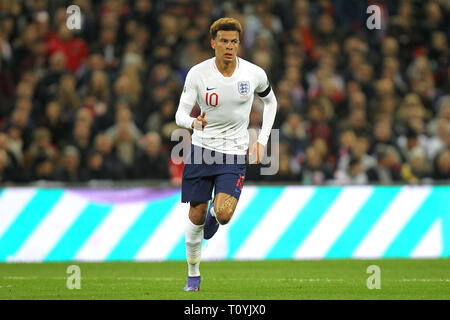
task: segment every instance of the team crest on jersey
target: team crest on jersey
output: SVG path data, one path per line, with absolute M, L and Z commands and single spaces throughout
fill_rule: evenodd
M 250 92 L 250 82 L 248 81 L 239 81 L 238 84 L 238 91 L 241 96 L 245 96 L 249 94 Z

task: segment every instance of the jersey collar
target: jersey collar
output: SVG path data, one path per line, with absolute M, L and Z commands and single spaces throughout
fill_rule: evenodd
M 214 56 L 211 60 L 212 63 L 211 64 L 212 68 L 214 71 L 221 79 L 226 80 L 230 80 L 236 78 L 240 70 L 240 60 L 236 55 L 236 67 L 233 73 L 230 77 L 226 77 L 219 71 L 215 62 L 215 58 Z

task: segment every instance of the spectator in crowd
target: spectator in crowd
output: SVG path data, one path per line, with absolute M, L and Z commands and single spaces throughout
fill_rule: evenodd
M 87 156 L 89 151 L 91 147 L 91 142 L 92 132 L 90 124 L 80 120 L 75 122 L 72 131 L 72 138 L 65 143 L 68 145 L 72 145 L 76 147 L 80 153 L 80 161 L 82 166 L 86 165 Z
M 106 166 L 110 168 L 114 168 L 114 171 L 122 173 L 119 174 L 125 176 L 125 170 L 124 166 L 119 159 L 114 149 L 114 143 L 110 136 L 105 133 L 101 132 L 95 136 L 94 145 L 93 147 L 95 151 L 97 151 L 103 156 L 103 160 Z
M 74 76 L 69 73 L 61 76 L 60 81 L 59 88 L 57 92 L 56 97 L 57 101 L 59 102 L 63 109 L 69 112 L 77 109 L 80 105 L 81 101 L 79 96 L 75 89 L 76 82 Z
M 50 56 L 49 61 L 49 69 L 45 76 L 40 79 L 37 85 L 35 96 L 35 100 L 37 104 L 37 110 L 42 111 L 49 101 L 56 99 L 59 87 L 60 81 L 61 76 L 65 73 L 67 60 L 66 56 L 60 51 L 56 51 Z
M 86 43 L 83 39 L 74 36 L 73 31 L 68 28 L 65 23 L 58 25 L 57 35 L 48 40 L 47 45 L 47 51 L 49 56 L 53 55 L 56 52 L 61 52 L 65 55 L 67 63 L 67 68 L 70 72 L 75 73 L 81 68 L 86 59 L 88 55 L 88 47 Z
M 36 171 L 42 168 L 43 176 L 51 176 L 50 169 L 50 164 L 54 164 L 57 160 L 58 155 L 58 149 L 51 142 L 52 138 L 51 133 L 46 127 L 40 127 L 34 131 L 33 137 L 33 141 L 26 153 L 24 155 L 25 167 L 31 168 L 32 172 L 32 176 L 35 176 Z
M 96 102 L 99 101 L 106 103 L 111 103 L 111 95 L 108 75 L 105 71 L 101 70 L 96 70 L 92 72 L 90 80 L 87 88 L 86 89 L 85 96 L 89 96 L 94 98 Z
M 303 184 L 321 185 L 325 184 L 327 180 L 331 178 L 330 173 L 326 171 L 320 151 L 314 146 L 309 146 L 306 151 L 306 157 L 304 165 L 302 166 L 301 175 L 301 180 Z
M 351 134 L 352 130 L 347 132 L 348 137 L 342 137 L 345 148 L 342 153 L 338 160 L 337 167 L 338 171 L 344 172 L 348 171 L 349 162 L 353 159 L 358 159 L 359 163 L 356 165 L 361 165 L 363 170 L 366 171 L 376 165 L 376 161 L 374 157 L 368 154 L 370 143 L 369 139 L 367 135 L 354 136 Z M 345 139 L 349 139 L 348 143 Z
M 437 153 L 446 147 L 450 147 L 450 121 L 444 118 L 437 118 L 436 125 L 435 134 L 431 136 L 428 140 L 428 144 L 426 145 L 427 155 L 429 159 L 433 159 Z
M 159 110 L 152 113 L 147 120 L 146 127 L 147 131 L 153 131 L 160 132 L 162 140 L 164 145 L 169 145 L 171 142 L 171 135 L 173 131 L 178 128 L 175 122 L 174 123 L 176 108 L 172 99 L 166 99 L 161 105 Z
M 0 132 L 0 150 L 1 150 L 5 151 L 8 157 L 8 163 L 13 167 L 18 167 L 21 160 L 21 158 L 18 158 L 14 152 L 13 153 L 9 145 L 9 139 L 7 134 L 3 133 Z
M 289 144 L 289 153 L 295 157 L 300 154 L 304 154 L 307 143 L 307 135 L 305 130 L 304 123 L 302 117 L 298 114 L 293 112 L 288 115 L 287 121 L 282 125 L 280 135 L 280 140 L 285 141 Z
M 308 120 L 306 124 L 306 133 L 307 131 L 309 141 L 313 141 L 317 138 L 321 138 L 325 140 L 330 148 L 333 144 L 332 129 L 329 125 L 327 119 L 327 114 L 325 105 L 322 101 L 318 100 L 313 100 L 310 105 L 308 109 Z
M 129 133 L 134 140 L 138 140 L 142 137 L 142 133 L 140 129 L 136 125 L 133 119 L 132 111 L 128 108 L 128 104 L 124 102 L 124 104 L 116 106 L 115 121 L 114 125 L 113 125 L 106 130 L 106 134 L 110 136 L 113 141 L 116 141 L 118 137 L 120 127 L 129 127 Z
M 50 131 L 52 139 L 52 144 L 56 146 L 60 147 L 62 142 L 68 139 L 68 132 L 67 128 L 70 127 L 70 123 L 66 116 L 62 112 L 61 105 L 58 101 L 54 100 L 48 103 L 45 109 L 45 113 L 42 115 L 38 121 L 38 125 L 42 127 L 46 127 Z
M 154 7 L 155 2 L 151 0 L 136 0 L 134 7 L 129 11 L 128 16 L 128 21 L 135 21 L 137 25 L 142 25 L 146 27 L 150 32 L 154 36 L 157 32 L 158 26 L 157 22 L 158 18 L 156 15 L 156 10 Z
M 55 167 L 53 174 L 53 179 L 57 181 L 68 182 L 81 182 L 86 178 L 86 174 L 83 172 L 83 168 L 80 165 L 80 153 L 78 149 L 74 146 L 68 146 L 65 147 L 62 153 L 62 163 L 58 166 Z
M 376 121 L 374 126 L 372 135 L 373 139 L 370 151 L 371 154 L 375 154 L 375 150 L 377 146 L 381 144 L 386 145 L 390 145 L 397 149 L 397 145 L 395 139 L 391 122 L 382 119 Z
M 337 152 L 337 165 L 338 169 L 343 169 L 345 170 L 349 160 L 352 154 L 352 147 L 355 143 L 356 139 L 356 134 L 351 128 L 347 127 L 341 131 L 339 138 L 339 142 Z
M 44 156 L 38 156 L 33 162 L 31 166 L 30 177 L 30 179 L 34 181 L 41 180 L 50 181 L 54 180 L 54 173 L 55 165 L 53 161 L 49 158 Z
M 366 171 L 376 165 L 376 161 L 374 157 L 373 156 L 369 154 L 370 140 L 368 135 L 361 135 L 355 138 L 355 140 L 351 147 L 351 152 L 353 156 L 358 158 L 361 160 L 361 164 L 364 170 Z
M 368 183 L 368 178 L 362 162 L 360 157 L 352 157 L 349 161 L 347 168 L 347 170 L 337 170 L 335 174 L 335 178 L 338 184 L 345 185 L 362 185 Z
M 125 176 L 122 170 L 120 170 L 116 167 L 111 167 L 108 163 L 104 161 L 103 155 L 98 151 L 93 150 L 88 153 L 87 158 L 87 165 L 86 176 L 88 180 L 112 180 L 116 181 L 125 179 Z
M 133 175 L 137 160 L 141 151 L 138 145 L 139 140 L 134 136 L 131 131 L 131 127 L 125 123 L 119 123 L 117 129 L 117 133 L 113 142 L 113 146 L 115 155 L 121 164 L 125 172 L 126 178 L 131 179 L 135 176 Z
M 424 149 L 419 148 L 415 148 L 410 152 L 408 162 L 403 164 L 401 168 L 401 176 L 403 180 L 411 184 L 417 184 L 423 181 L 423 180 L 431 177 L 430 167 Z
M 434 160 L 434 169 L 433 178 L 437 181 L 448 181 L 450 178 L 450 149 L 446 148 L 437 154 Z
M 408 161 L 409 161 L 411 157 L 411 153 L 418 149 L 421 151 L 419 152 L 425 152 L 425 148 L 426 144 L 425 141 L 422 145 L 420 142 L 420 137 L 416 130 L 410 127 L 408 127 L 406 133 L 398 138 L 398 144 L 401 154 L 402 159 L 407 162 Z
M 321 138 L 316 138 L 313 142 L 312 140 L 312 145 L 318 150 L 324 162 L 324 165 L 326 172 L 332 172 L 335 170 L 336 162 L 336 158 L 333 152 L 331 152 L 325 140 Z
M 279 162 L 278 173 L 275 175 L 267 177 L 267 181 L 274 182 L 282 182 L 287 183 L 294 184 L 298 183 L 299 179 L 299 175 L 295 173 L 292 169 L 291 159 L 288 154 L 284 153 L 279 155 Z
M 20 73 L 23 74 L 27 72 L 32 72 L 39 77 L 43 77 L 45 75 L 47 68 L 47 58 L 46 43 L 42 40 L 36 40 L 32 45 L 29 55 L 19 62 L 18 68 Z
M 170 178 L 169 167 L 169 160 L 166 154 L 162 152 L 161 139 L 160 135 L 156 131 L 151 131 L 142 137 L 142 145 L 143 151 L 137 159 L 137 165 L 135 166 L 134 177 L 137 179 L 166 179 L 166 180 Z
M 22 168 L 23 162 L 23 157 L 24 143 L 22 137 L 22 132 L 20 127 L 12 125 L 7 130 L 5 134 L 8 141 L 7 143 L 8 147 L 7 147 L 9 151 L 13 154 L 16 161 L 19 166 L 19 168 Z
M 356 135 L 366 134 L 366 135 L 371 133 L 371 127 L 368 121 L 366 111 L 362 108 L 355 108 L 351 110 L 349 115 L 347 119 L 346 119 L 342 122 L 341 127 L 346 127 L 351 129 Z
M 12 183 L 16 182 L 20 179 L 17 175 L 18 171 L 17 170 L 11 161 L 11 160 L 6 151 L 2 149 L 0 149 L 0 183 L 4 184 L 7 183 Z
M 376 151 L 377 162 L 376 166 L 368 170 L 367 174 L 369 182 L 382 184 L 387 185 L 400 182 L 401 181 L 400 170 L 400 158 L 398 153 L 394 147 L 387 145 L 379 145 Z
M 122 48 L 118 45 L 117 36 L 117 29 L 113 27 L 103 27 L 100 31 L 98 42 L 92 45 L 92 52 L 96 52 L 101 54 L 101 57 L 104 62 L 106 71 L 116 71 L 120 64 L 120 60 L 121 52 Z

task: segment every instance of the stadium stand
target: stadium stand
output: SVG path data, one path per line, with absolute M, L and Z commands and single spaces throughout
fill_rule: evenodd
M 178 186 L 182 169 L 169 158 L 175 142 L 171 140 L 171 133 L 177 128 L 174 117 L 185 76 L 191 66 L 213 55 L 208 36 L 210 23 L 221 16 L 233 16 L 243 23 L 240 56 L 262 66 L 268 74 L 278 100 L 278 112 L 274 127 L 280 130 L 279 170 L 276 176 L 263 176 L 254 168 L 248 168 L 247 180 L 257 182 L 324 185 L 329 184 L 408 184 L 449 183 L 450 176 L 450 0 L 361 1 L 345 0 L 261 0 L 255 1 L 239 0 L 224 2 L 204 0 L 193 1 L 131 0 L 0 0 L 0 183 L 4 185 L 40 181 L 84 182 L 91 180 L 121 180 L 164 179 Z M 379 5 L 382 13 L 382 29 L 371 30 L 366 27 L 366 7 L 371 4 Z M 68 30 L 66 8 L 72 4 L 79 6 L 82 14 L 81 30 Z M 259 127 L 262 117 L 261 105 L 256 97 L 249 127 Z

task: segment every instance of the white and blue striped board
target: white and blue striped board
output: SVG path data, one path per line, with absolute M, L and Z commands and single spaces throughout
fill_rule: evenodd
M 204 260 L 320 259 L 335 258 L 425 258 L 450 257 L 450 186 L 358 186 L 336 187 L 288 186 L 247 186 L 243 190 L 236 212 L 228 225 L 220 227 L 218 233 L 210 240 L 204 243 L 202 256 Z M 0 189 L 0 262 L 85 261 L 160 261 L 185 259 L 184 228 L 187 219 L 188 205 L 180 202 L 180 192 L 179 188 L 86 189 L 16 188 L 12 187 Z

